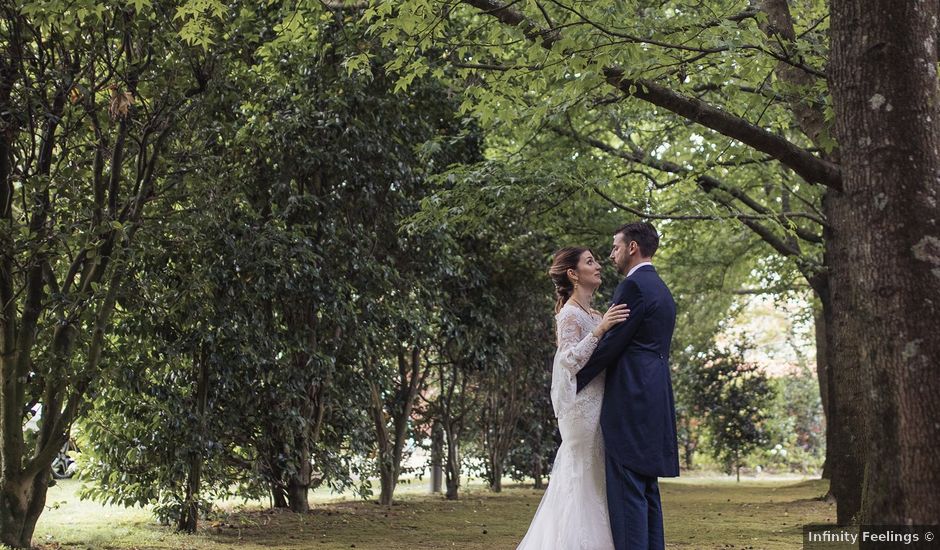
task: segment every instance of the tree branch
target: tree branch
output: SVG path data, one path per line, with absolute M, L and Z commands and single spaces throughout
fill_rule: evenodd
M 792 246 L 781 239 L 768 228 L 753 220 L 743 219 L 741 222 L 749 228 L 776 251 L 785 256 L 799 257 L 802 254 L 799 248 Z M 717 180 L 704 176 L 699 182 L 700 187 L 708 193 L 712 190 L 718 187 Z M 730 202 L 720 196 L 712 195 L 714 200 L 729 210 L 734 212 L 734 209 Z
M 661 107 L 687 119 L 714 130 L 772 156 L 793 170 L 808 182 L 821 184 L 837 189 L 842 186 L 840 169 L 837 165 L 819 158 L 779 136 L 700 100 L 684 96 L 648 80 L 626 78 L 622 69 L 615 67 L 605 67 L 604 73 L 608 83 L 622 92 Z M 561 37 L 557 29 L 545 29 L 519 11 L 496 0 L 461 0 L 507 25 L 520 28 L 528 40 L 540 40 L 543 47 L 550 48 Z
M 645 219 L 673 220 L 686 221 L 717 221 L 733 219 L 740 220 L 750 220 L 755 221 L 771 219 L 777 220 L 778 216 L 774 215 L 752 215 L 737 213 L 733 213 L 726 215 L 688 215 L 660 214 L 642 211 L 624 204 L 614 199 L 596 187 L 592 188 L 593 192 L 615 207 Z
M 557 133 L 585 143 L 595 148 L 634 163 L 641 164 L 664 172 L 681 175 L 693 175 L 692 171 L 681 165 L 652 157 L 638 150 L 634 151 L 627 151 L 616 148 L 599 140 L 582 136 L 571 130 L 550 125 L 551 130 Z M 740 190 L 724 183 L 714 177 L 702 175 L 695 176 L 697 181 L 706 178 L 715 186 L 735 197 L 760 215 L 752 216 L 743 214 L 725 217 L 727 218 L 759 220 L 764 219 L 772 219 L 785 223 L 787 218 L 801 218 L 810 220 L 826 227 L 826 221 L 817 215 L 804 212 L 787 212 L 777 213 L 759 203 Z M 798 234 L 805 233 L 800 237 L 812 242 L 822 242 L 822 237 L 801 229 Z M 695 216 L 682 218 L 660 214 L 659 219 L 722 219 L 714 216 Z M 617 205 L 638 215 L 644 215 L 623 205 Z M 649 218 L 656 218 L 656 215 L 650 215 Z
M 767 16 L 767 22 L 759 25 L 768 38 L 776 38 L 786 58 L 791 57 L 786 48 L 795 49 L 797 38 L 789 6 L 786 0 L 762 0 L 761 9 Z M 813 105 L 809 99 L 804 97 L 791 97 L 789 103 L 802 131 L 817 147 L 821 146 L 820 139 L 826 128 L 825 116 L 822 109 L 818 105 Z M 776 67 L 776 72 L 780 80 L 801 89 L 810 89 L 815 81 L 807 75 L 782 62 Z M 837 158 L 837 152 L 833 158 Z

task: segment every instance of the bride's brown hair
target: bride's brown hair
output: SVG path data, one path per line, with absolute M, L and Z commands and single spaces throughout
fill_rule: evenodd
M 587 248 L 581 247 L 566 247 L 555 252 L 552 264 L 548 273 L 555 287 L 556 299 L 555 312 L 557 313 L 570 298 L 574 290 L 574 286 L 567 274 L 568 269 L 576 270 L 582 253 L 591 251 Z

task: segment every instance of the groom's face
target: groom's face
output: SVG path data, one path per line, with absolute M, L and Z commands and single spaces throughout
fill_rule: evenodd
M 629 260 L 630 256 L 628 243 L 625 243 L 622 233 L 617 233 L 613 238 L 613 246 L 609 258 L 615 266 L 619 274 L 624 275 L 628 272 Z

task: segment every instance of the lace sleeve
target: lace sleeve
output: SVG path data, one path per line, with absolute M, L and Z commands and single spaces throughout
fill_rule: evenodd
M 558 350 L 558 362 L 567 372 L 572 379 L 586 363 L 598 344 L 598 340 L 591 331 L 578 322 L 578 314 L 574 311 L 564 311 L 559 317 L 557 322 Z

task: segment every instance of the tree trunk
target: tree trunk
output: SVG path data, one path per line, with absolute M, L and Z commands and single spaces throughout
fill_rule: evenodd
M 289 507 L 288 503 L 286 490 L 280 485 L 272 482 L 271 487 L 272 504 L 275 509 L 285 509 Z
M 690 414 L 685 413 L 680 416 L 679 422 L 683 424 L 685 435 L 682 442 L 684 463 L 687 470 L 692 470 L 694 466 L 694 454 L 697 447 L 697 443 L 696 438 L 693 434 L 693 429 Z
M 290 510 L 296 513 L 304 513 L 309 511 L 308 492 L 311 484 L 312 472 L 311 455 L 308 441 L 302 441 L 300 452 L 299 451 L 300 461 L 297 471 L 289 476 L 287 486 L 287 497 Z
M 864 338 L 859 315 L 840 281 L 846 271 L 853 269 L 845 253 L 845 239 L 836 231 L 826 230 L 825 262 L 829 267 L 828 285 L 819 292 L 825 328 L 825 361 L 828 368 L 827 395 L 829 413 L 827 421 L 827 465 L 830 475 L 830 492 L 837 502 L 837 521 L 841 526 L 851 523 L 861 507 L 861 490 L 868 450 L 866 398 L 866 389 L 860 355 L 857 351 L 860 339 Z M 830 220 L 838 208 L 838 198 L 829 191 L 823 201 L 826 213 Z
M 0 544 L 4 544 L 13 548 L 31 548 L 32 536 L 37 522 L 44 508 L 49 481 L 51 474 L 48 468 L 43 470 L 30 479 L 19 479 L 11 480 L 3 479 L 0 483 Z
M 491 459 L 490 469 L 491 473 L 490 488 L 491 492 L 500 493 L 502 488 L 501 481 L 503 473 L 503 465 L 501 461 L 497 459 L 495 460 Z
M 314 445 L 319 441 L 320 432 L 324 419 L 326 398 L 326 389 L 329 385 L 328 380 L 318 384 L 309 380 L 304 398 L 300 404 L 300 412 L 307 421 L 307 426 L 291 436 L 292 448 L 288 450 L 297 458 L 297 468 L 287 477 L 286 492 L 288 506 L 294 513 L 304 513 L 309 511 L 308 493 L 314 482 L 312 458 Z M 309 354 L 301 353 L 295 357 L 295 368 L 307 364 Z M 313 328 L 308 328 L 310 336 L 309 349 L 317 349 Z
M 178 523 L 177 530 L 181 532 L 192 533 L 196 532 L 198 524 L 198 509 L 199 489 L 201 480 L 202 456 L 195 455 L 190 458 L 189 470 L 187 478 L 186 491 L 184 501 Z
M 861 481 L 864 476 L 866 446 L 865 391 L 861 369 L 861 355 L 857 353 L 857 339 L 861 334 L 854 312 L 842 289 L 831 290 L 833 271 L 841 272 L 852 267 L 841 250 L 840 236 L 824 228 L 825 247 L 824 264 L 830 268 L 829 276 L 819 277 L 811 273 L 807 278 L 816 291 L 822 306 L 814 311 L 816 321 L 817 373 L 826 424 L 826 455 L 823 477 L 831 480 L 829 493 L 837 499 L 839 524 L 846 524 L 856 515 L 861 502 Z M 759 6 L 769 19 L 760 26 L 768 36 L 784 46 L 783 52 L 796 46 L 797 37 L 788 2 L 784 0 L 763 0 Z M 817 148 L 826 149 L 820 140 L 826 126 L 825 113 L 820 107 L 802 99 L 806 94 L 794 94 L 790 106 L 801 129 Z M 816 81 L 811 75 L 788 63 L 780 62 L 776 69 L 777 77 L 798 89 L 811 90 Z M 831 208 L 838 199 L 829 196 L 836 192 L 829 190 L 822 203 L 828 220 L 833 214 Z M 823 153 L 823 159 L 840 162 L 841 150 Z
M 831 5 L 831 39 L 830 84 L 834 104 L 836 136 L 842 151 L 844 192 L 839 196 L 837 213 L 830 220 L 834 232 L 844 235 L 849 266 L 832 285 L 851 294 L 865 328 L 864 337 L 857 340 L 863 358 L 870 387 L 866 406 L 870 414 L 870 456 L 866 472 L 861 522 L 875 524 L 936 524 L 940 515 L 940 468 L 935 447 L 940 431 L 940 370 L 940 345 L 935 322 L 940 316 L 940 216 L 937 176 L 940 171 L 940 137 L 938 133 L 937 27 L 938 11 L 937 2 L 916 2 L 832 0 Z
M 544 489 L 543 472 L 543 462 L 542 458 L 540 454 L 536 454 L 533 471 L 534 485 L 534 489 Z
M 539 363 L 528 356 L 518 356 L 511 360 L 512 368 L 507 372 L 497 367 L 487 377 L 487 382 L 483 390 L 486 395 L 481 425 L 483 430 L 483 443 L 487 458 L 487 473 L 490 489 L 497 493 L 501 492 L 502 486 L 501 482 L 507 458 L 514 441 L 516 430 L 527 403 L 525 396 L 531 392 L 537 378 Z
M 206 430 L 206 420 L 209 380 L 209 363 L 205 350 L 200 348 L 194 356 L 197 369 L 196 396 L 196 412 L 199 425 L 198 433 L 199 441 L 198 449 L 191 454 L 189 464 L 185 497 L 178 524 L 178 531 L 190 533 L 195 533 L 197 529 L 201 481 L 201 472 L 203 465 L 203 451 L 205 446 Z
M 399 474 L 394 465 L 383 463 L 380 467 L 380 497 L 379 504 L 390 507 L 393 503 L 394 492 L 396 488 Z
M 375 425 L 378 448 L 378 459 L 381 485 L 380 504 L 390 506 L 400 476 L 404 447 L 406 443 L 414 404 L 424 384 L 426 372 L 420 359 L 421 349 L 418 345 L 414 345 L 406 356 L 406 350 L 399 349 L 397 358 L 398 374 L 392 399 L 383 399 L 376 382 L 370 381 L 373 420 Z M 388 429 L 387 422 L 390 418 L 392 431 Z M 373 360 L 372 364 L 378 363 Z
M 281 454 L 281 450 L 285 447 L 280 441 L 274 440 L 266 442 L 263 455 L 267 458 L 262 465 L 262 470 L 267 477 L 272 500 L 272 506 L 277 509 L 287 509 L 289 506 L 287 496 L 286 484 L 284 483 L 285 473 L 282 465 Z M 269 433 L 273 433 L 274 427 L 268 425 L 267 429 Z
M 438 420 L 434 420 L 432 426 L 431 474 L 431 493 L 441 493 L 442 489 L 443 467 L 443 431 Z
M 452 430 L 445 429 L 445 433 L 447 442 L 447 459 L 445 467 L 445 473 L 446 495 L 447 500 L 458 500 L 458 493 L 460 477 L 460 472 L 459 451 L 457 439 Z
M 822 475 L 822 479 L 831 479 L 829 455 L 832 451 L 832 445 L 829 440 L 830 411 L 829 407 L 828 388 L 829 372 L 828 374 L 826 327 L 825 317 L 821 306 L 814 306 L 814 318 L 816 353 L 816 368 L 821 402 L 823 410 L 825 435 L 826 453 Z
M 392 504 L 395 487 L 397 481 L 396 462 L 393 448 L 394 442 L 390 440 L 390 435 L 386 422 L 385 405 L 376 384 L 370 381 L 371 405 L 371 410 L 376 431 L 377 455 L 377 460 L 380 479 L 380 494 L 379 503 L 387 507 Z

